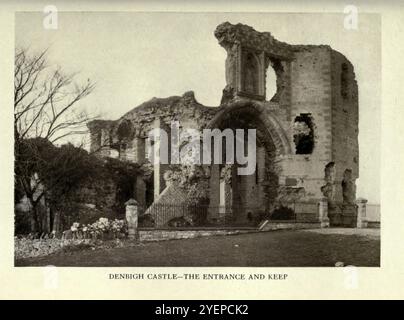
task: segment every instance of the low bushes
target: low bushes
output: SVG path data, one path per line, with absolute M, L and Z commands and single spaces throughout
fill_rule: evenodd
M 107 218 L 101 218 L 95 222 L 91 224 L 81 224 L 76 222 L 71 226 L 70 230 L 64 231 L 62 237 L 64 239 L 100 239 L 104 240 L 113 239 L 124 238 L 127 234 L 127 226 L 125 220 L 110 220 Z
M 36 257 L 46 256 L 51 254 L 76 252 L 86 250 L 107 249 L 133 245 L 133 241 L 127 243 L 125 239 L 104 240 L 82 239 L 60 239 L 56 238 L 50 239 L 31 239 L 27 237 L 19 238 L 16 237 L 14 245 L 15 247 L 15 259 L 31 258 Z
M 15 259 L 44 256 L 58 252 L 65 252 L 78 251 L 88 249 L 94 249 L 100 247 L 116 247 L 122 245 L 122 241 L 127 235 L 127 227 L 124 220 L 110 220 L 106 218 L 102 218 L 91 224 L 81 224 L 74 222 L 70 229 L 63 232 L 61 236 L 54 233 L 37 238 L 32 235 L 15 237 Z
M 86 247 L 86 248 L 91 247 L 90 240 L 79 240 L 73 239 L 69 240 L 53 238 L 54 239 L 31 239 L 27 237 L 18 238 L 16 237 L 14 242 L 15 250 L 15 257 L 16 259 L 32 257 L 44 256 L 60 251 L 65 250 L 69 250 L 73 246 L 80 246 L 81 248 Z

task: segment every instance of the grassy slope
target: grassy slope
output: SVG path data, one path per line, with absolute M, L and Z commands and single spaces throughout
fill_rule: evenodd
M 342 261 L 346 264 L 361 266 L 380 266 L 380 242 L 378 237 L 362 235 L 342 234 L 324 234 L 315 232 L 299 231 L 277 231 L 275 232 L 256 233 L 230 236 L 220 236 L 190 239 L 143 243 L 138 245 L 121 248 L 97 250 L 93 251 L 89 250 L 60 254 L 56 254 L 44 257 L 27 259 L 16 261 L 16 266 L 42 266 L 46 265 L 67 266 L 291 266 L 334 266 L 336 261 Z

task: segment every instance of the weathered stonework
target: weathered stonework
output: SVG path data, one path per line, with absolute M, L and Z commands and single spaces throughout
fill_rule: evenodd
M 245 129 L 252 128 L 257 130 L 257 172 L 250 176 L 237 176 L 235 168 L 225 168 L 221 165 L 207 165 L 207 177 L 195 179 L 194 188 L 206 189 L 209 206 L 209 219 L 220 219 L 223 214 L 230 214 L 233 219 L 242 222 L 254 212 L 267 212 L 274 201 L 288 202 L 301 201 L 317 203 L 325 197 L 330 204 L 327 212 L 335 217 L 330 220 L 331 226 L 338 215 L 335 210 L 343 211 L 355 204 L 355 182 L 358 177 L 358 90 L 353 67 L 347 58 L 327 45 L 292 45 L 276 40 L 269 32 L 259 32 L 248 26 L 240 24 L 235 25 L 225 22 L 217 27 L 214 33 L 220 44 L 228 53 L 225 64 L 226 82 L 220 106 L 207 108 L 196 101 L 193 92 L 187 92 L 183 95 L 166 98 L 154 98 L 133 109 L 115 121 L 94 121 L 89 124 L 91 135 L 91 149 L 103 157 L 116 156 L 123 160 L 150 167 L 145 151 L 147 132 L 155 128 L 169 129 L 171 121 L 179 121 L 182 127 L 200 130 L 205 128 L 232 129 Z M 189 201 L 190 194 L 179 185 L 181 179 L 167 182 L 166 172 L 171 169 L 166 165 L 153 165 L 152 170 L 154 175 L 153 184 L 154 201 L 152 206 L 165 201 L 179 204 Z M 274 68 L 277 92 L 272 97 L 266 97 L 266 76 L 268 68 Z M 135 196 L 139 203 L 145 203 L 146 195 L 151 186 L 139 181 Z M 175 171 L 187 171 L 178 164 Z M 322 223 L 327 224 L 327 217 L 323 217 Z

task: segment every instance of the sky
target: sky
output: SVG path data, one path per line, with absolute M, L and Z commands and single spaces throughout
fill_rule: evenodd
M 326 44 L 345 55 L 354 66 L 359 88 L 359 118 L 360 177 L 357 181 L 357 196 L 367 198 L 370 203 L 380 203 L 380 157 L 381 63 L 381 41 L 380 16 L 372 14 L 359 14 L 358 29 L 354 30 L 344 29 L 344 14 L 304 13 L 197 13 L 63 12 L 58 14 L 58 26 L 55 30 L 43 28 L 44 13 L 40 12 L 17 12 L 15 22 L 15 36 L 16 46 L 28 47 L 34 52 L 49 48 L 48 57 L 51 64 L 59 65 L 67 72 L 78 72 L 77 81 L 90 79 L 97 84 L 94 92 L 80 103 L 90 112 L 100 114 L 103 119 L 117 119 L 134 107 L 154 97 L 165 97 L 182 94 L 187 91 L 194 90 L 197 101 L 208 106 L 219 106 L 225 82 L 225 51 L 218 43 L 213 33 L 217 25 L 225 21 L 248 24 L 259 31 L 269 31 L 278 40 L 292 44 Z

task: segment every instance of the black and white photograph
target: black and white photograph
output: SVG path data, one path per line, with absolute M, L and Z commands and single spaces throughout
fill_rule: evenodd
M 339 13 L 62 12 L 61 12 L 51 5 L 42 12 L 15 12 L 14 102 L 14 266 L 108 267 L 380 267 L 380 222 L 382 213 L 380 201 L 381 102 L 381 19 L 378 13 L 360 13 L 355 6 L 347 6 Z

